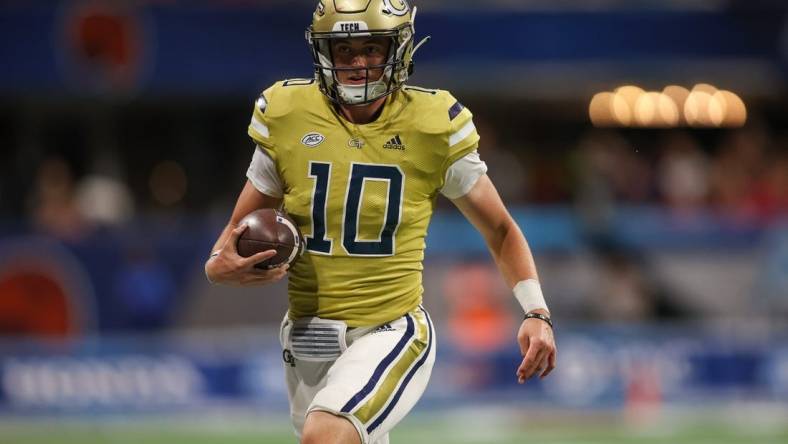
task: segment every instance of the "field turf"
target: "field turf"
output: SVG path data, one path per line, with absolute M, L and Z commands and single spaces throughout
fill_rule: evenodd
M 608 418 L 600 421 L 572 418 L 557 419 L 538 424 L 531 419 L 520 424 L 513 420 L 502 421 L 487 417 L 470 419 L 467 415 L 454 416 L 440 415 L 428 417 L 409 418 L 392 433 L 391 440 L 392 444 L 429 444 L 444 443 L 477 444 L 488 443 L 503 444 L 526 443 L 561 444 L 624 444 L 635 443 L 658 444 L 726 444 L 741 443 L 764 444 L 788 444 L 788 423 L 784 424 L 780 421 L 750 426 L 721 419 L 672 420 L 637 426 Z M 0 420 L 0 443 L 5 444 L 281 444 L 296 442 L 285 421 L 221 419 L 214 417 L 207 421 L 199 418 L 164 421 L 156 420 L 138 421 L 67 421 Z

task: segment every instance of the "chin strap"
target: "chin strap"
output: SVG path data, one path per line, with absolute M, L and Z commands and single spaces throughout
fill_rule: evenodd
M 414 70 L 414 63 L 413 59 L 414 59 L 416 53 L 421 46 L 426 43 L 431 39 L 431 36 L 426 36 L 417 43 L 414 48 L 411 54 L 411 60 L 408 67 L 408 76 L 412 75 Z M 411 25 L 415 38 L 415 20 L 418 8 L 414 5 L 411 17 Z
M 414 58 L 417 50 L 431 39 L 431 36 L 426 36 L 415 46 L 411 55 L 411 60 L 408 67 L 408 76 L 412 75 L 414 71 Z
M 416 53 L 421 46 L 428 42 L 431 38 L 431 36 L 427 36 L 420 40 L 419 43 L 414 47 L 411 58 L 412 57 L 415 56 Z

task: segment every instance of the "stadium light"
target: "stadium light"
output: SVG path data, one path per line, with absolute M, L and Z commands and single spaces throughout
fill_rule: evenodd
M 693 86 L 692 90 L 676 85 L 668 85 L 661 92 L 645 90 L 635 85 L 625 85 L 617 88 L 612 92 L 601 92 L 594 95 L 589 105 L 589 117 L 595 127 L 624 127 L 669 128 L 682 126 L 699 127 L 739 127 L 745 125 L 747 114 L 746 106 L 741 98 L 731 91 L 721 90 L 710 84 L 700 83 Z
M 676 85 L 668 85 L 663 90 L 663 94 L 670 98 L 675 103 L 678 120 L 675 125 L 686 125 L 686 120 L 683 113 L 684 105 L 686 100 L 689 95 L 690 91 L 686 88 Z
M 714 97 L 726 106 L 726 112 L 720 126 L 729 127 L 741 127 L 746 123 L 747 117 L 747 112 L 745 104 L 740 97 L 732 92 L 724 90 L 720 90 L 714 94 Z
M 589 116 L 592 122 L 595 127 L 611 127 L 616 126 L 617 123 L 613 117 L 612 104 L 614 94 L 611 92 L 602 92 L 594 95 L 589 105 Z

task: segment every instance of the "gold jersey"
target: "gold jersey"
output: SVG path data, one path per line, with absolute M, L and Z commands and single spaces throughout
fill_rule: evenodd
M 306 252 L 289 271 L 289 317 L 294 318 L 313 316 L 344 321 L 350 326 L 376 325 L 397 318 L 417 307 L 422 299 L 422 266 L 427 228 L 448 168 L 454 162 L 477 148 L 479 137 L 472 122 L 472 114 L 447 92 L 406 86 L 388 97 L 379 118 L 369 124 L 353 124 L 340 115 L 311 79 L 295 79 L 276 83 L 264 92 L 256 103 L 248 134 L 274 161 L 284 190 L 284 207 L 302 231 L 307 243 Z

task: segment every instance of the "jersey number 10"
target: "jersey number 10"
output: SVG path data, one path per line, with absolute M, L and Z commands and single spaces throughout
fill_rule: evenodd
M 401 220 L 401 215 L 404 175 L 398 166 L 372 164 L 352 163 L 350 177 L 345 195 L 344 210 L 342 229 L 342 245 L 347 254 L 353 256 L 392 256 L 395 251 L 394 237 Z M 312 201 L 312 233 L 306 237 L 306 248 L 311 252 L 321 254 L 331 254 L 333 240 L 326 237 L 326 215 L 327 201 L 332 163 L 310 162 L 309 177 L 315 179 L 315 185 Z M 358 224 L 362 198 L 363 186 L 366 180 L 386 181 L 388 186 L 386 209 L 382 228 L 376 240 L 368 241 L 358 241 Z

